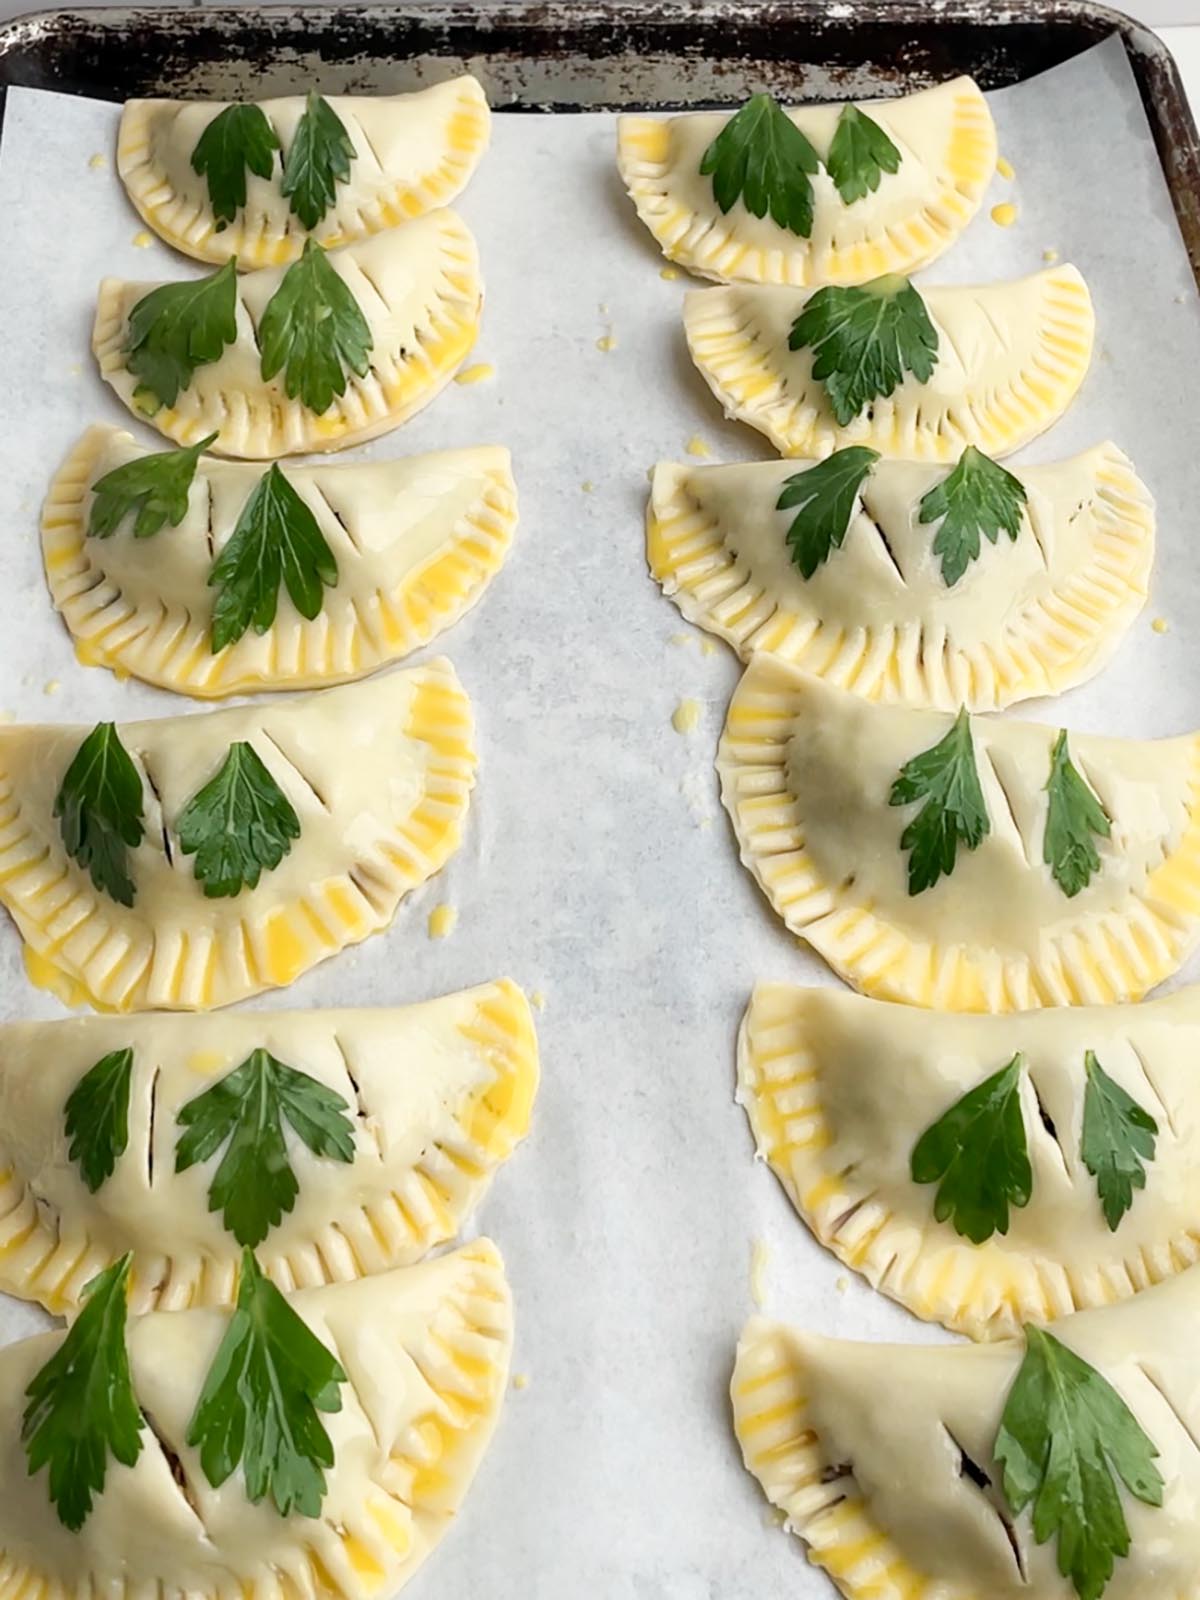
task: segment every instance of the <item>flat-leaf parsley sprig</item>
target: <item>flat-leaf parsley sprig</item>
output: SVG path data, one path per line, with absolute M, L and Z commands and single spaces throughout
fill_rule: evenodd
M 909 373 L 920 383 L 928 382 L 938 361 L 939 337 L 921 296 L 905 276 L 889 275 L 857 287 L 827 286 L 814 291 L 793 324 L 789 338 L 789 350 L 813 350 L 813 379 L 822 384 L 838 426 L 848 427 L 873 400 L 890 396 Z
M 802 238 L 809 238 L 813 223 L 813 193 L 811 178 L 819 169 L 820 159 L 810 142 L 769 93 L 753 95 L 706 148 L 699 173 L 712 178 L 714 196 L 722 213 L 728 213 L 740 197 L 750 214 L 760 219 L 767 215 L 779 226 Z
M 900 849 L 911 851 L 908 864 L 908 893 L 914 897 L 954 871 L 959 844 L 973 852 L 990 832 L 990 822 L 979 778 L 968 714 L 964 706 L 944 738 L 906 763 L 892 786 L 888 803 L 894 807 L 924 801 L 920 811 L 906 826 L 900 839 Z
M 828 559 L 833 550 L 842 548 L 863 483 L 880 457 L 878 452 L 862 446 L 852 446 L 834 453 L 822 461 L 789 477 L 776 503 L 777 510 L 796 510 L 785 538 L 793 563 L 805 579 L 810 579 Z

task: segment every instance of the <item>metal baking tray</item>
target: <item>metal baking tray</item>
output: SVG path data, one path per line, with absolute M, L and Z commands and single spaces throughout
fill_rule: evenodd
M 965 71 L 991 89 L 1032 76 L 1119 32 L 1135 74 L 1195 273 L 1200 282 L 1200 139 L 1172 56 L 1153 33 L 1124 14 L 1088 0 L 852 0 L 834 6 L 827 0 L 608 0 L 550 0 L 513 4 L 465 1 L 424 5 L 109 8 L 35 13 L 0 25 L 0 94 L 11 83 L 115 100 L 147 95 L 243 97 L 292 93 L 318 82 L 330 92 L 393 92 L 466 68 L 482 79 L 494 107 L 522 111 L 652 109 L 734 103 L 756 88 L 766 88 L 797 101 L 897 94 Z

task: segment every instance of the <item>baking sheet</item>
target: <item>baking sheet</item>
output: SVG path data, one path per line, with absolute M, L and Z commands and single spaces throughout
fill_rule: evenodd
M 545 1074 L 533 1136 L 499 1177 L 478 1221 L 504 1249 L 517 1298 L 516 1372 L 524 1374 L 456 1529 L 407 1592 L 416 1600 L 488 1594 L 490 1600 L 689 1600 L 832 1595 L 795 1540 L 769 1527 L 764 1500 L 738 1463 L 725 1394 L 734 1341 L 750 1304 L 751 1243 L 766 1241 L 768 1310 L 829 1332 L 858 1337 L 942 1338 L 875 1294 L 812 1243 L 765 1168 L 754 1164 L 745 1115 L 732 1103 L 735 1026 L 755 978 L 833 981 L 778 925 L 737 861 L 710 764 L 738 663 L 722 646 L 709 655 L 645 573 L 642 525 L 647 467 L 701 436 L 719 460 L 769 455 L 758 434 L 722 421 L 685 351 L 678 310 L 688 280 L 660 278 L 661 259 L 622 192 L 613 163 L 613 116 L 497 117 L 492 152 L 459 207 L 478 235 L 489 293 L 477 360 L 495 364 L 494 383 L 451 389 L 402 431 L 353 455 L 379 457 L 485 441 L 513 447 L 523 519 L 511 560 L 475 612 L 441 641 L 476 701 L 482 768 L 465 847 L 440 877 L 409 900 L 390 931 L 255 1006 L 401 1003 L 508 972 L 547 1000 L 539 1021 Z M 1097 302 L 1096 364 L 1072 413 L 1023 457 L 1050 461 L 1111 435 L 1129 453 L 1159 499 L 1159 553 L 1152 601 L 1110 668 L 1092 685 L 1018 714 L 1126 736 L 1168 735 L 1200 724 L 1200 564 L 1194 552 L 1200 472 L 1192 399 L 1200 352 L 1197 294 L 1124 50 L 1116 39 L 1042 78 L 990 97 L 1015 182 L 996 179 L 980 217 L 924 281 L 983 280 L 1037 271 L 1048 248 L 1083 268 Z M 35 527 L 50 474 L 87 424 L 112 420 L 155 442 L 99 382 L 88 348 L 96 284 L 106 272 L 151 280 L 194 270 L 157 242 L 146 249 L 111 167 L 116 107 L 16 88 L 9 92 L 0 151 L 6 400 L 0 443 L 0 524 L 6 531 L 0 591 L 0 707 L 26 720 L 94 720 L 189 712 L 193 703 L 80 666 L 47 600 Z M 14 929 L 0 924 L 0 1006 L 5 1017 L 57 1015 L 57 1003 L 27 985 Z M 0 1300 L 0 1337 L 13 1338 L 43 1320 L 36 1310 Z M 428 909 L 447 900 L 460 912 L 451 940 L 426 939 Z M 703 703 L 699 730 L 682 738 L 669 719 L 683 696 Z M 1010 231 L 989 221 L 988 206 L 1012 197 L 1021 215 Z

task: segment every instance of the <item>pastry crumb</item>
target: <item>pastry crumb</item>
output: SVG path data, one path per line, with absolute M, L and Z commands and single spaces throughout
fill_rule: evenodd
M 465 387 L 491 380 L 495 377 L 495 369 L 490 363 L 477 363 L 459 371 L 455 376 L 454 382 Z
M 54 679 L 50 679 L 43 685 L 43 692 L 47 695 L 56 695 L 61 691 L 62 685 L 60 680 Z
M 719 648 L 717 641 L 709 637 L 707 637 L 701 640 L 700 646 L 701 654 L 705 656 L 710 656 L 714 655 L 718 652 Z
M 448 904 L 440 904 L 432 909 L 428 917 L 427 930 L 429 939 L 440 939 L 448 937 L 453 931 L 457 921 L 458 914 L 456 908 Z
M 996 170 L 999 175 L 1006 180 L 1010 180 L 1014 178 L 1015 174 L 1014 168 L 1007 158 L 1001 155 L 997 157 Z
M 136 232 L 132 239 L 132 244 L 139 249 L 144 249 L 150 247 L 153 242 L 153 235 L 147 230 L 143 229 Z
M 1159 635 L 1166 634 L 1169 630 L 1169 624 L 1166 618 L 1160 616 L 1154 618 L 1151 623 L 1152 630 Z
M 690 646 L 692 639 L 692 634 L 681 632 L 676 632 L 670 636 L 669 642 L 673 645 L 679 647 L 685 647 Z
M 1054 264 L 1060 259 L 1060 253 L 1056 248 L 1048 247 L 1043 250 L 1042 255 L 1043 262 L 1047 264 Z
M 599 313 L 602 317 L 607 317 L 609 314 L 609 305 L 603 301 L 597 304 Z
M 586 494 L 594 493 L 595 485 L 592 480 L 584 480 L 580 485 L 581 491 Z
M 685 448 L 689 455 L 700 458 L 710 457 L 712 452 L 706 441 L 698 435 L 693 435 L 688 441 Z
M 1017 219 L 1018 214 L 1017 207 L 1011 202 L 1003 202 L 994 206 L 991 210 L 990 215 L 993 222 L 1002 227 L 1011 227 Z
M 694 698 L 686 697 L 679 702 L 671 718 L 672 725 L 676 732 L 683 735 L 693 732 L 699 724 L 701 713 L 700 702 Z
M 69 369 L 69 374 L 72 376 L 81 376 L 83 369 L 81 363 L 74 363 Z
M 780 1508 L 771 1506 L 764 1512 L 764 1525 L 769 1528 L 782 1528 L 786 1525 L 787 1519 L 786 1513 Z
M 611 330 L 596 340 L 596 349 L 603 353 L 609 353 L 617 348 L 617 341 L 614 334 Z
M 668 281 L 673 281 L 679 278 L 680 272 L 676 266 L 668 264 L 661 268 L 660 273 L 661 278 Z
M 848 1276 L 844 1275 L 839 1275 L 835 1282 L 835 1287 L 838 1292 L 843 1294 L 850 1288 L 850 1280 Z
M 540 990 L 535 990 L 530 996 L 530 1001 L 533 1007 L 539 1012 L 544 1012 L 547 1002 L 547 998 L 544 992 Z
M 108 166 L 108 157 L 102 153 L 97 152 L 90 157 L 88 163 L 89 168 L 96 171 L 106 170 Z
M 770 1254 L 768 1244 L 761 1238 L 756 1238 L 752 1241 L 751 1252 L 750 1283 L 751 1297 L 756 1308 L 761 1311 L 764 1307 L 766 1300 L 766 1271 Z
M 515 1373 L 512 1377 L 512 1387 L 516 1390 L 522 1391 L 529 1388 L 531 1380 L 529 1374 L 525 1373 Z

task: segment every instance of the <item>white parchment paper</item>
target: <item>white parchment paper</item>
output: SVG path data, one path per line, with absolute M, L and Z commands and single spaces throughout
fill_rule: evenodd
M 778 924 L 737 862 L 710 765 L 738 663 L 722 646 L 709 655 L 645 573 L 642 524 L 647 467 L 702 436 L 719 460 L 768 455 L 760 436 L 722 420 L 686 355 L 679 314 L 686 278 L 669 282 L 616 177 L 612 116 L 498 116 L 491 153 L 459 207 L 479 236 L 489 298 L 476 360 L 495 363 L 495 382 L 451 390 L 400 432 L 361 453 L 380 456 L 492 441 L 513 448 L 523 517 L 512 559 L 474 613 L 441 641 L 476 702 L 482 767 L 466 844 L 444 873 L 403 907 L 392 930 L 257 1004 L 292 1007 L 404 1002 L 508 973 L 547 998 L 540 1024 L 545 1074 L 533 1135 L 498 1179 L 477 1223 L 502 1245 L 517 1293 L 517 1372 L 524 1373 L 457 1528 L 409 1590 L 415 1600 L 740 1600 L 833 1594 L 787 1535 L 771 1528 L 729 1431 L 726 1387 L 736 1334 L 749 1311 L 751 1242 L 768 1242 L 768 1310 L 829 1332 L 858 1337 L 941 1338 L 853 1279 L 811 1241 L 762 1165 L 732 1094 L 735 1026 L 755 978 L 833 980 Z M 1093 685 L 1021 714 L 1134 737 L 1174 733 L 1200 724 L 1200 515 L 1200 306 L 1135 85 L 1117 41 L 991 101 L 1015 182 L 995 180 L 980 217 L 926 281 L 983 280 L 1037 271 L 1048 248 L 1081 266 L 1095 295 L 1099 330 L 1096 364 L 1072 413 L 1026 455 L 1053 460 L 1111 435 L 1159 497 L 1159 554 L 1152 602 L 1110 668 Z M 85 426 L 108 419 L 156 441 L 100 383 L 88 347 L 97 281 L 107 272 L 150 281 L 199 271 L 156 242 L 146 249 L 111 166 L 118 110 L 109 105 L 19 89 L 9 91 L 0 155 L 4 391 L 0 451 L 0 707 L 30 721 L 191 713 L 193 703 L 79 665 L 46 596 L 37 535 L 37 512 L 52 472 Z M 25 981 L 15 930 L 0 924 L 0 1006 L 5 1017 L 54 1015 L 58 1006 Z M 0 1300 L 0 1337 L 15 1337 L 42 1321 L 37 1310 Z M 429 942 L 425 917 L 443 899 L 461 914 L 452 939 Z M 703 702 L 700 728 L 682 738 L 669 719 L 683 696 Z M 1015 228 L 996 227 L 988 208 L 1009 198 L 1020 208 Z

